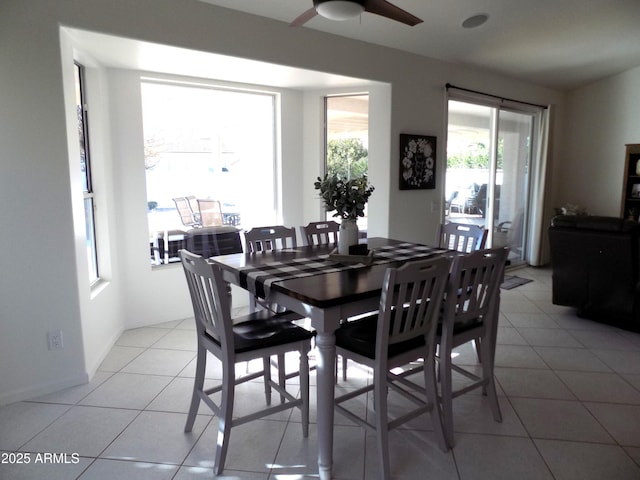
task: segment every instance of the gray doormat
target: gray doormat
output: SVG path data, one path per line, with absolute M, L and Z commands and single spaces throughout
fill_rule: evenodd
M 504 281 L 501 285 L 501 289 L 509 290 L 528 283 L 532 282 L 534 280 L 530 279 L 524 278 L 513 275 L 505 275 Z

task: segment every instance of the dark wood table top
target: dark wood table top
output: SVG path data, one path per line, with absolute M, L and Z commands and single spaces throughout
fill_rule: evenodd
M 379 297 L 387 268 L 395 265 L 395 263 L 386 263 L 363 266 L 358 268 L 346 269 L 338 272 L 324 273 L 306 277 L 281 280 L 273 283 L 271 289 L 310 305 L 320 308 L 326 308 L 340 305 L 372 297 Z M 219 264 L 222 268 L 235 274 L 240 269 L 272 262 L 281 262 L 326 254 L 336 247 L 328 246 L 308 247 L 304 246 L 299 248 L 254 254 L 236 254 L 214 257 L 210 260 Z M 384 246 L 405 243 L 397 240 L 377 237 L 366 240 L 370 250 Z

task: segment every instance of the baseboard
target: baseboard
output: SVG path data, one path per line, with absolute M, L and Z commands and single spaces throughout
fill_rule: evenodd
M 46 395 L 71 387 L 88 383 L 89 381 L 89 375 L 85 372 L 80 372 L 75 375 L 70 376 L 63 379 L 57 379 L 53 381 L 13 391 L 0 394 L 0 406 L 2 406 L 21 401 L 33 399 Z
M 97 361 L 93 364 L 88 366 L 88 377 L 89 381 L 93 378 L 104 361 L 111 351 L 122 334 L 126 330 L 121 326 L 116 333 L 108 341 L 104 342 L 104 346 L 103 350 L 99 356 L 97 357 Z

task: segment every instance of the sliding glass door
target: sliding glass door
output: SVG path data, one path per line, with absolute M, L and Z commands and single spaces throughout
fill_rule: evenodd
M 534 118 L 532 113 L 511 110 L 453 100 L 449 100 L 446 183 L 445 190 L 445 221 L 483 225 L 488 231 L 488 246 L 510 246 L 510 258 L 513 263 L 523 262 L 526 257 L 527 220 Z

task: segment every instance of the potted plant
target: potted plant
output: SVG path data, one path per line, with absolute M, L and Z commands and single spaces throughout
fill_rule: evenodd
M 335 211 L 332 217 L 338 217 L 342 219 L 339 237 L 338 252 L 345 255 L 349 253 L 349 246 L 358 244 L 358 230 L 356 222 L 357 218 L 364 216 L 364 207 L 375 188 L 369 184 L 366 175 L 347 180 L 335 174 L 331 176 L 327 174 L 324 178 L 318 177 L 314 185 L 315 189 L 320 191 L 320 197 L 323 201 L 327 212 Z

